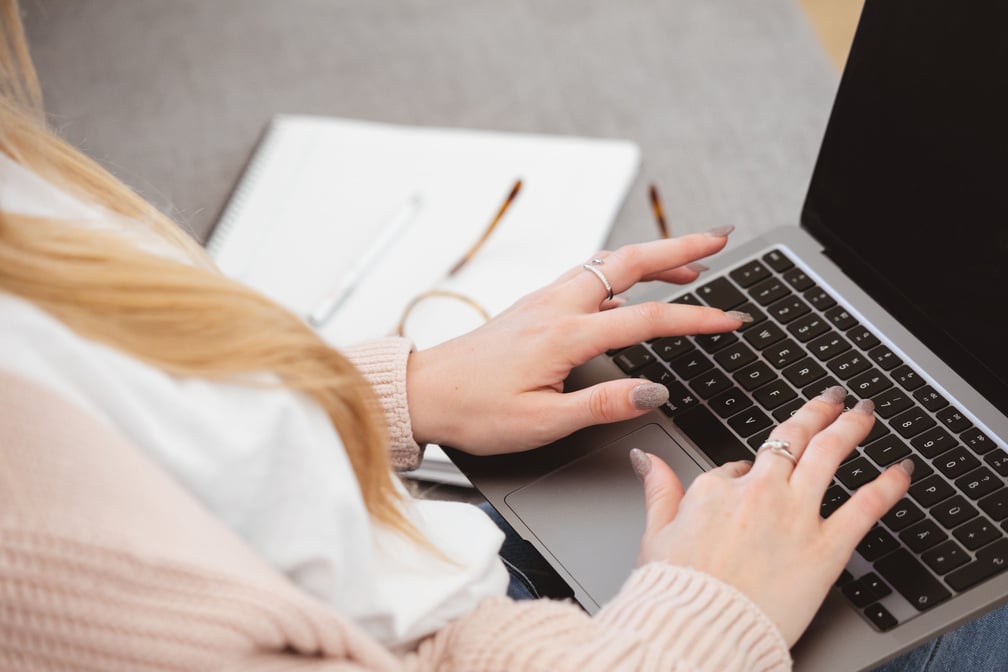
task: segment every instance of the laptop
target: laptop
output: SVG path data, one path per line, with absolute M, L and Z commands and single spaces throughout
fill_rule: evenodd
M 686 485 L 701 472 L 730 460 L 749 459 L 773 427 L 826 387 L 842 383 L 850 392 L 849 405 L 863 397 L 875 400 L 876 428 L 840 468 L 822 503 L 826 517 L 857 488 L 894 462 L 910 456 L 917 464 L 909 494 L 865 537 L 803 639 L 792 649 L 798 670 L 866 670 L 1008 601 L 1008 393 L 1008 341 L 1003 330 L 1008 299 L 1008 24 L 1008 5 L 994 0 L 867 0 L 816 164 L 798 226 L 786 226 L 712 258 L 714 268 L 691 286 L 664 286 L 651 298 L 748 311 L 758 320 L 731 335 L 660 338 L 597 357 L 571 374 L 568 390 L 624 375 L 664 382 L 672 394 L 668 405 L 634 421 L 585 429 L 549 446 L 522 454 L 479 459 L 449 450 L 454 462 L 510 524 L 550 563 L 586 611 L 593 612 L 615 595 L 633 567 L 644 522 L 643 492 L 627 461 L 633 446 L 664 457 Z

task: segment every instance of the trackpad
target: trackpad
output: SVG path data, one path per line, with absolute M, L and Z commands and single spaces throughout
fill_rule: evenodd
M 554 558 L 599 606 L 615 596 L 635 566 L 645 518 L 643 488 L 630 466 L 628 452 L 635 447 L 660 456 L 669 463 L 686 486 L 703 471 L 660 426 L 651 423 L 589 454 L 506 496 L 505 501 Z

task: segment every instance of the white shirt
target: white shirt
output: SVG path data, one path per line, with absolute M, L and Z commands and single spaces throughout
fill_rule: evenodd
M 371 522 L 344 447 L 324 411 L 308 397 L 283 389 L 265 389 L 172 376 L 112 348 L 79 337 L 53 317 L 20 298 L 0 292 L 0 367 L 45 384 L 118 428 L 274 566 L 307 591 L 327 601 L 389 647 L 404 647 L 469 611 L 486 597 L 504 594 L 509 576 L 497 556 L 503 535 L 484 514 L 472 505 L 409 499 L 406 516 L 452 563 L 446 563 L 398 534 Z M 103 221 L 103 211 L 82 204 L 0 154 L 0 210 L 95 222 Z

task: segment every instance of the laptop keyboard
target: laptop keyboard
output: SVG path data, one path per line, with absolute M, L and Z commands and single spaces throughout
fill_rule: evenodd
M 885 631 L 1008 569 L 1008 487 L 1008 454 L 926 381 L 911 364 L 905 363 L 780 250 L 773 250 L 671 301 L 748 312 L 755 320 L 734 333 L 660 338 L 608 353 L 623 372 L 667 385 L 671 399 L 661 410 L 716 464 L 751 458 L 775 426 L 789 417 L 806 401 L 832 385 L 843 385 L 850 393 L 844 405 L 849 408 L 860 398 L 873 399 L 877 421 L 868 437 L 842 462 L 822 502 L 821 515 L 827 517 L 846 501 L 854 490 L 875 478 L 885 467 L 908 457 L 916 464 L 909 493 L 863 539 L 836 586 L 878 631 Z

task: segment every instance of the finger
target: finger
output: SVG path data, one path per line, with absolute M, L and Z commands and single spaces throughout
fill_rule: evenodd
M 863 486 L 856 491 L 853 496 L 824 521 L 822 528 L 826 538 L 836 542 L 845 557 L 850 554 L 875 523 L 905 495 L 909 487 L 914 464 L 912 460 L 907 459 L 890 467 L 870 483 Z
M 550 406 L 549 414 L 559 422 L 561 431 L 569 433 L 586 426 L 609 423 L 638 417 L 667 403 L 670 391 L 664 385 L 637 378 L 608 381 L 560 395 L 550 394 L 544 396 L 544 401 Z
M 874 405 L 868 398 L 860 401 L 849 411 L 841 414 L 838 419 L 813 438 L 797 467 L 791 477 L 791 482 L 802 494 L 818 503 L 822 500 L 823 494 L 832 481 L 838 467 L 858 444 L 868 435 L 874 422 Z
M 571 335 L 570 344 L 572 351 L 582 356 L 628 346 L 659 337 L 692 334 L 720 333 L 735 330 L 751 320 L 751 315 L 734 311 L 725 312 L 717 308 L 659 302 L 646 302 L 626 306 L 582 317 L 590 327 Z
M 646 512 L 645 536 L 655 534 L 671 522 L 676 516 L 680 502 L 684 495 L 684 490 L 680 481 L 671 468 L 657 456 L 634 449 L 630 457 L 634 470 L 643 482 Z
M 767 440 L 783 440 L 790 444 L 788 448 L 799 463 L 805 448 L 815 435 L 832 423 L 839 416 L 846 393 L 843 387 L 836 386 L 828 389 L 799 408 L 794 415 L 774 429 Z M 754 477 L 770 476 L 787 478 L 796 467 L 790 460 L 766 450 L 758 452 L 752 473 Z
M 593 266 L 605 276 L 615 294 L 625 291 L 641 280 L 672 269 L 682 267 L 692 262 L 720 251 L 727 242 L 727 235 L 694 234 L 681 237 L 625 246 L 605 255 L 595 255 L 603 263 Z M 597 307 L 600 302 L 607 297 L 608 292 L 596 274 L 579 266 L 573 272 L 561 277 L 560 286 L 571 290 L 583 303 L 583 308 L 590 309 Z
M 754 463 L 749 460 L 740 460 L 738 461 L 728 462 L 716 468 L 711 470 L 707 473 L 727 478 L 737 478 L 749 473 Z

